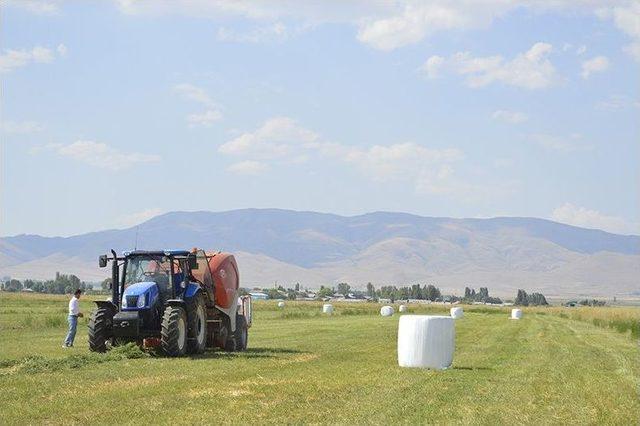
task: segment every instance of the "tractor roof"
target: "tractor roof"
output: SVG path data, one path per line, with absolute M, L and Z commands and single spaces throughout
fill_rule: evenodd
M 187 256 L 191 252 L 187 250 L 150 250 L 152 251 L 146 250 L 135 250 L 133 251 L 124 251 L 123 254 L 125 257 L 145 255 L 160 256 Z

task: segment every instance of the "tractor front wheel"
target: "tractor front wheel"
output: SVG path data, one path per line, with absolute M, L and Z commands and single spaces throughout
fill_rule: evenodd
M 187 316 L 185 310 L 178 306 L 168 306 L 164 312 L 161 329 L 161 346 L 165 354 L 172 357 L 185 355 L 187 347 L 187 330 L 188 332 Z
M 112 344 L 112 335 L 113 311 L 106 308 L 97 308 L 92 314 L 90 318 L 88 327 L 89 345 L 90 350 L 94 352 L 98 352 L 102 353 L 107 351 L 108 347 Z

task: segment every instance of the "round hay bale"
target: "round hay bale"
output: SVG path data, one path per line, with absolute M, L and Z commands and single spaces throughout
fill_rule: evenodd
M 398 363 L 400 367 L 410 367 L 440 369 L 446 369 L 452 365 L 455 346 L 455 320 L 449 316 L 409 315 L 402 315 L 399 320 L 398 337 Z
M 387 317 L 388 316 L 392 316 L 394 313 L 394 308 L 390 306 L 383 306 L 380 310 L 380 315 L 383 316 Z
M 511 318 L 509 319 L 514 319 L 518 320 L 522 318 L 523 313 L 521 309 L 514 308 L 516 309 L 512 309 L 511 314 Z
M 463 308 L 461 307 L 455 307 L 450 309 L 450 313 L 451 317 L 455 319 L 459 319 L 463 317 Z
M 408 308 L 406 305 L 400 305 L 399 308 L 399 312 L 402 313 L 407 312 Z
M 333 305 L 328 303 L 323 305 L 323 313 L 330 315 L 333 313 Z
M 280 308 L 284 308 L 285 304 L 285 302 L 283 301 L 279 301 L 277 305 Z

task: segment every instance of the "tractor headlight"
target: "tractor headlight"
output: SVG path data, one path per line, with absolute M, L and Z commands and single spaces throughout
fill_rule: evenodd
M 146 305 L 146 293 L 139 296 L 137 302 L 137 308 L 144 308 Z

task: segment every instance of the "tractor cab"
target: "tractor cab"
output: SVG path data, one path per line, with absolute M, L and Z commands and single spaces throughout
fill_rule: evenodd
M 123 291 L 121 299 L 122 310 L 146 309 L 154 305 L 155 299 L 159 298 L 163 304 L 170 299 L 182 295 L 184 287 L 184 263 L 174 256 L 152 253 L 136 253 L 125 256 L 123 283 Z

